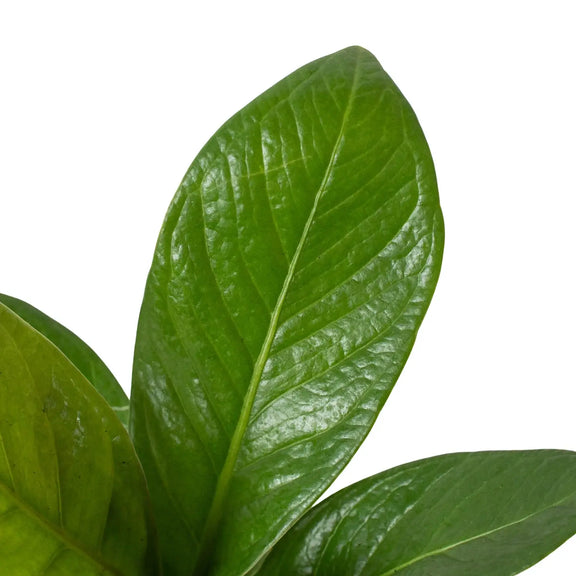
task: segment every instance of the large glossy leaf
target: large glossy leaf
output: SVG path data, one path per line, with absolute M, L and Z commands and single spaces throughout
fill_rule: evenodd
M 131 431 L 148 479 L 161 533 L 166 574 L 245 574 L 330 484 L 363 441 L 404 365 L 433 292 L 440 266 L 443 232 L 433 166 L 428 147 L 412 109 L 372 55 L 357 46 L 316 61 L 296 71 L 247 106 L 218 130 L 190 167 L 170 207 L 159 238 L 144 297 L 137 337 L 132 395 Z
M 259 574 L 264 576 L 510 576 L 517 574 L 543 558 L 576 532 L 576 453 L 550 450 L 516 452 L 494 452 L 445 455 L 408 464 L 369 478 L 341 491 L 314 508 L 290 531 L 271 553 Z
M 58 348 L 0 302 L 0 576 L 79 575 L 151 576 L 159 573 L 155 550 L 155 536 L 150 517 L 150 505 L 143 474 L 127 432 L 105 401 Z
M 105 398 L 123 424 L 127 427 L 129 420 L 129 401 L 124 391 L 113 375 L 104 363 L 88 345 L 71 331 L 31 305 L 19 299 L 2 294 L 0 294 L 0 301 L 17 314 L 56 345 Z

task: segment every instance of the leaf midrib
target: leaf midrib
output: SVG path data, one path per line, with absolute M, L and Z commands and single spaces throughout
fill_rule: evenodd
M 319 203 L 325 192 L 343 141 L 344 130 L 349 118 L 351 105 L 358 83 L 359 65 L 356 61 L 353 81 L 346 107 L 343 114 L 340 130 L 334 144 L 331 156 L 324 173 L 322 181 L 315 196 L 313 205 L 288 268 L 284 282 L 271 315 L 268 330 L 255 364 L 250 382 L 239 417 L 222 470 L 219 476 L 211 507 L 206 521 L 198 558 L 193 574 L 201 576 L 207 573 L 210 565 L 210 555 L 214 546 L 223 512 L 237 460 L 250 419 L 251 413 L 261 380 L 277 330 L 281 312 L 305 243 L 315 218 Z
M 529 520 L 549 510 L 560 506 L 574 497 L 573 492 L 558 501 L 548 506 L 526 515 L 520 518 L 494 528 L 442 547 L 430 551 L 419 555 L 385 572 L 380 574 L 380 576 L 393 576 L 408 567 L 434 556 L 440 555 L 446 552 L 467 544 L 476 540 L 479 540 L 506 529 L 520 524 Z

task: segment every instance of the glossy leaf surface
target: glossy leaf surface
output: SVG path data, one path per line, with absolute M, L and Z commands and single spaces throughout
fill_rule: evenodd
M 371 54 L 356 46 L 310 63 L 275 85 L 223 125 L 205 146 L 188 171 L 170 207 L 159 238 L 144 297 L 137 338 L 132 392 L 131 431 L 147 476 L 160 529 L 166 574 L 181 576 L 197 574 L 239 575 L 247 573 L 336 477 L 364 439 L 404 365 L 433 292 L 439 271 L 444 239 L 432 159 L 416 118 L 405 99 Z
M 124 391 L 113 375 L 104 363 L 92 349 L 82 340 L 68 329 L 31 305 L 19 299 L 2 294 L 0 294 L 0 301 L 32 326 L 59 348 L 108 402 L 122 423 L 127 427 L 129 419 L 129 401 Z
M 0 576 L 79 575 L 153 576 L 159 573 L 155 550 L 155 537 L 150 519 L 150 505 L 143 474 L 127 432 L 104 400 L 60 350 L 0 302 Z
M 408 464 L 369 478 L 339 492 L 314 508 L 296 524 L 274 550 L 259 573 L 263 576 L 460 576 L 513 576 L 542 559 L 576 532 L 576 452 L 544 451 L 494 452 L 445 455 Z

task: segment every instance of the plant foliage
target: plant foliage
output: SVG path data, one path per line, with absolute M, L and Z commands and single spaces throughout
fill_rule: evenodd
M 452 454 L 412 463 L 364 480 L 314 505 L 363 442 L 404 366 L 436 285 L 442 260 L 443 225 L 431 155 L 416 116 L 402 94 L 370 53 L 355 46 L 312 62 L 279 82 L 227 121 L 206 144 L 188 170 L 165 217 L 148 278 L 138 326 L 130 402 L 104 363 L 77 336 L 33 307 L 15 298 L 0 295 L 0 576 L 87 574 L 190 576 L 297 575 L 513 575 L 536 562 L 576 532 L 576 454 L 554 450 Z

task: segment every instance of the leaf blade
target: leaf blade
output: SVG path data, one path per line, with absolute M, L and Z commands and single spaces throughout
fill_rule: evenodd
M 139 576 L 158 574 L 155 556 L 155 538 L 145 483 L 140 466 L 126 431 L 105 401 L 59 349 L 7 307 L 0 302 L 0 548 L 2 555 L 0 574 L 32 575 L 51 570 L 55 573 L 116 574 Z
M 58 347 L 108 402 L 125 427 L 128 427 L 129 417 L 129 400 L 121 386 L 108 368 L 95 352 L 82 340 L 68 329 L 50 317 L 26 302 L 8 295 L 0 294 L 0 301 L 32 326 Z
M 201 557 L 199 561 L 200 572 L 204 570 L 212 561 L 209 555 L 222 517 L 225 501 L 230 489 L 230 485 L 241 447 L 248 425 L 262 376 L 277 332 L 279 320 L 289 290 L 306 240 L 318 209 L 319 202 L 325 192 L 328 178 L 335 162 L 335 158 L 342 139 L 342 134 L 349 108 L 348 104 L 342 123 L 341 129 L 326 169 L 324 177 L 315 196 L 314 201 L 294 253 L 291 258 L 281 290 L 271 315 L 268 329 L 258 357 L 256 361 L 246 396 L 224 465 L 219 477 L 210 514 L 207 520 L 203 546 L 206 553 L 205 557 Z M 354 79 L 353 91 L 357 81 L 357 75 Z
M 164 556 L 175 574 L 187 574 L 195 564 L 197 573 L 229 574 L 249 570 L 272 544 L 333 480 L 366 435 L 406 360 L 439 273 L 443 233 L 432 161 L 419 126 L 408 104 L 371 54 L 355 47 L 311 63 L 280 82 L 228 121 L 210 140 L 189 169 L 168 212 L 159 239 L 141 310 L 134 364 L 132 434 L 149 479 L 159 521 L 164 528 Z M 312 471 L 307 451 L 313 453 L 321 470 Z M 308 399 L 318 409 L 315 416 L 306 408 Z M 272 513 L 268 508 L 272 499 L 279 503 Z M 181 550 L 188 545 L 189 557 L 182 557 Z M 355 388 L 343 383 L 356 379 Z M 242 525 L 250 517 L 249 531 Z
M 421 574 L 452 576 L 469 573 L 485 576 L 512 576 L 538 562 L 576 532 L 576 453 L 555 450 L 452 454 L 426 459 L 395 468 L 359 482 L 342 490 L 314 508 L 294 526 L 268 557 L 259 574 L 268 576 L 316 574 L 321 575 L 350 574 L 366 576 L 415 576 Z

